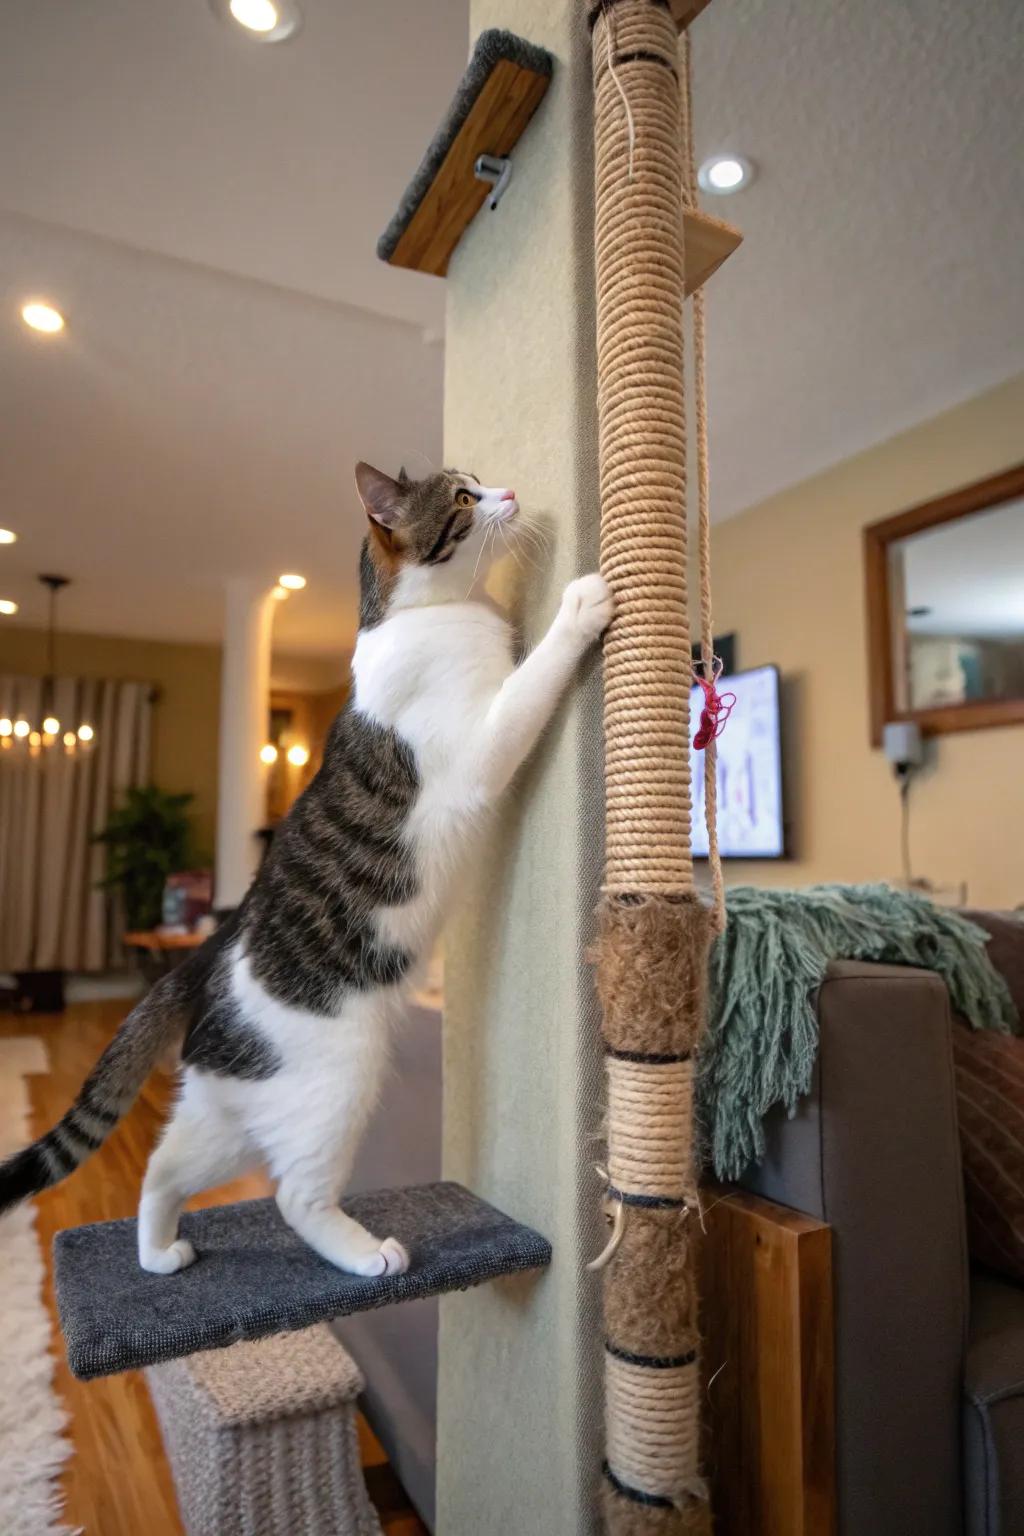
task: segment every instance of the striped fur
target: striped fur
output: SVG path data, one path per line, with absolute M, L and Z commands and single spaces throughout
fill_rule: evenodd
M 131 1013 L 83 1085 L 75 1101 L 56 1126 L 37 1141 L 0 1164 L 0 1213 L 64 1179 L 99 1148 L 131 1104 L 162 1053 L 171 1046 L 184 1028 L 184 991 L 179 973 L 163 979 Z

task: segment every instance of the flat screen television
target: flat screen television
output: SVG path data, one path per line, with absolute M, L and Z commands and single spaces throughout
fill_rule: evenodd
M 784 858 L 785 850 L 780 718 L 780 681 L 777 667 L 766 666 L 719 679 L 719 693 L 732 692 L 736 703 L 718 741 L 717 780 L 717 821 L 720 852 L 724 859 Z M 694 687 L 691 697 L 692 848 L 695 857 L 707 857 L 708 842 L 704 816 L 703 752 L 693 749 L 692 739 L 704 700 L 701 688 Z

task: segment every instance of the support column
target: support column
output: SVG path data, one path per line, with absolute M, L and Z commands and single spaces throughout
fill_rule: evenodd
M 598 1176 L 603 1089 L 593 977 L 585 963 L 603 856 L 600 668 L 596 647 L 532 760 L 518 776 L 490 840 L 467 881 L 462 910 L 446 938 L 444 1170 L 547 1235 L 554 1245 L 553 1266 L 541 1277 L 518 1277 L 441 1301 L 437 1529 L 446 1536 L 593 1536 L 601 1458 L 600 1335 L 597 1280 L 585 1266 L 605 1243 Z M 574 0 L 471 0 L 471 32 L 500 26 L 550 50 L 556 60 L 551 89 L 515 150 L 511 184 L 496 212 L 481 211 L 461 241 L 448 270 L 444 461 L 476 472 L 485 482 L 514 484 L 525 506 L 550 524 L 544 553 L 523 549 L 519 611 L 530 644 L 550 623 L 567 580 L 597 566 L 599 505 L 596 456 L 592 128 L 589 42 Z
M 258 865 L 259 851 L 256 835 L 265 820 L 265 769 L 258 756 L 266 737 L 269 699 L 270 653 L 273 601 L 268 584 L 249 578 L 231 578 L 226 582 L 221 681 L 215 900 L 216 909 L 234 908 L 241 902 Z

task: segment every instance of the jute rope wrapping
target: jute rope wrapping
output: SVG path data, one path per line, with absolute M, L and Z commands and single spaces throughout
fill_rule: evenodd
M 604 1017 L 608 1092 L 608 1198 L 616 1232 L 603 1256 L 606 1408 L 605 1523 L 610 1536 L 674 1536 L 711 1530 L 699 1455 L 700 1401 L 697 1301 L 691 1238 L 698 1205 L 692 1129 L 693 1057 L 703 1025 L 712 913 L 695 896 L 690 835 L 689 702 L 692 673 L 687 600 L 683 206 L 689 168 L 682 144 L 677 30 L 667 7 L 656 0 L 604 0 L 591 18 L 595 104 L 595 226 L 601 499 L 601 565 L 616 597 L 616 614 L 604 645 L 607 873 L 593 958 Z M 703 631 L 710 641 L 710 601 L 707 597 Z M 702 591 L 707 592 L 707 564 L 702 558 Z
M 605 641 L 606 890 L 673 894 L 692 889 L 689 758 L 679 747 L 687 738 L 691 662 L 687 612 L 685 496 L 686 428 L 682 394 L 684 261 L 681 240 L 683 162 L 680 143 L 675 26 L 668 12 L 646 0 L 619 0 L 599 15 L 593 31 L 596 180 L 595 228 L 601 473 L 601 567 L 616 595 L 617 615 Z M 629 102 L 633 132 L 628 131 L 620 85 Z

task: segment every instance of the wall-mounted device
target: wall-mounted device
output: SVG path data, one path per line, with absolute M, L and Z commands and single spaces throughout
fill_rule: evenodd
M 901 801 L 901 845 L 903 876 L 908 888 L 913 886 L 909 838 L 909 794 L 912 776 L 923 765 L 924 757 L 923 741 L 920 728 L 915 721 L 894 721 L 883 725 L 883 748 L 886 758 L 892 765 L 898 782 Z
M 896 721 L 885 724 L 883 731 L 883 749 L 887 760 L 892 763 L 895 771 L 899 777 L 904 778 L 923 764 L 923 743 L 920 729 L 915 721 Z

